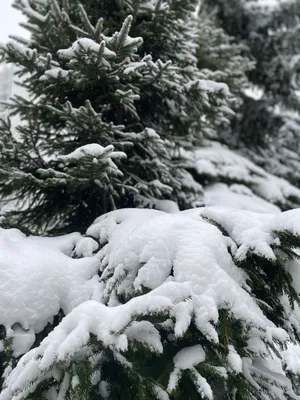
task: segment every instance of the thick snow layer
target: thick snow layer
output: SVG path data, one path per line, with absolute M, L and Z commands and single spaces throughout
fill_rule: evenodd
M 255 195 L 248 187 L 239 184 L 227 185 L 223 183 L 212 184 L 204 188 L 204 197 L 203 201 L 206 206 L 221 206 L 244 210 L 253 211 L 259 213 L 275 213 L 277 214 L 281 212 L 278 207 Z
M 6 327 L 10 336 L 14 337 L 15 351 L 19 354 L 29 349 L 34 340 L 34 334 L 42 330 L 62 308 L 66 314 L 84 301 L 90 299 L 97 290 L 97 282 L 93 277 L 97 270 L 97 260 L 92 258 L 74 259 L 68 256 L 80 238 L 79 234 L 66 235 L 60 238 L 47 238 L 27 237 L 19 231 L 14 229 L 8 230 L 0 229 L 0 325 Z M 20 346 L 24 347 L 21 352 Z M 13 324 L 17 324 L 16 329 Z M 25 340 L 28 346 L 24 344 Z
M 250 252 L 275 260 L 276 256 L 273 246 L 279 240 L 275 231 L 287 231 L 300 236 L 300 209 L 281 213 L 264 213 L 221 207 L 204 207 L 198 209 L 170 214 L 158 210 L 128 209 L 115 211 L 98 218 L 87 232 L 88 237 L 83 239 L 77 234 L 57 239 L 26 237 L 16 230 L 0 230 L 0 254 L 1 282 L 0 323 L 7 327 L 7 334 L 13 338 L 15 354 L 20 355 L 32 345 L 34 333 L 43 328 L 61 308 L 66 315 L 60 323 L 42 342 L 38 347 L 27 352 L 12 371 L 7 373 L 5 388 L 0 395 L 0 400 L 23 400 L 45 379 L 49 379 L 59 367 L 64 371 L 68 368 L 70 360 L 82 357 L 82 349 L 88 349 L 90 336 L 95 335 L 105 348 L 110 348 L 121 363 L 130 366 L 125 352 L 137 342 L 156 353 L 163 353 L 163 343 L 159 331 L 149 320 L 149 315 L 163 315 L 169 336 L 175 341 L 186 333 L 192 323 L 212 344 L 220 341 L 216 328 L 220 309 L 225 309 L 245 327 L 245 333 L 248 337 L 248 348 L 253 352 L 255 361 L 241 357 L 232 345 L 228 345 L 228 363 L 234 373 L 242 373 L 254 386 L 265 377 L 280 383 L 278 399 L 285 390 L 291 391 L 290 382 L 279 368 L 275 371 L 260 360 L 262 354 L 267 354 L 266 343 L 275 341 L 284 342 L 290 339 L 288 333 L 269 320 L 251 295 L 245 272 L 234 264 L 232 255 L 241 260 Z M 197 392 L 213 400 L 213 394 L 209 384 L 198 372 L 194 366 L 206 360 L 205 351 L 200 345 L 179 350 L 174 359 L 174 368 L 169 379 L 168 392 L 172 391 L 179 382 L 182 370 L 188 369 Z M 284 359 L 290 370 L 295 371 L 295 362 L 287 352 Z M 62 385 L 66 388 L 74 382 L 66 371 Z M 77 255 L 87 255 L 82 259 L 71 259 L 69 255 L 75 245 Z M 213 220 L 224 228 L 226 235 L 208 221 Z M 288 301 L 284 308 L 291 314 L 291 308 Z M 275 362 L 282 362 L 274 355 Z M 95 246 L 100 242 L 100 250 Z M 296 272 L 292 278 L 298 279 Z M 171 317 L 175 322 L 170 324 Z
M 233 183 L 238 183 L 250 186 L 255 194 L 272 203 L 285 205 L 297 199 L 300 204 L 300 190 L 291 184 L 286 180 L 270 174 L 247 159 L 219 143 L 209 142 L 207 146 L 196 150 L 190 166 L 194 169 L 194 164 L 198 174 L 206 177 L 213 181 L 227 180 Z
M 279 241 L 278 236 L 275 231 L 288 231 L 295 235 L 300 236 L 300 209 L 291 210 L 278 214 L 255 213 L 251 211 L 241 210 L 218 207 L 205 207 L 207 208 L 188 210 L 182 213 L 199 218 L 204 217 L 208 218 L 220 224 L 226 231 L 238 246 L 234 254 L 237 259 L 241 260 L 245 258 L 248 252 L 266 257 L 273 260 L 277 260 L 272 245 L 278 245 Z

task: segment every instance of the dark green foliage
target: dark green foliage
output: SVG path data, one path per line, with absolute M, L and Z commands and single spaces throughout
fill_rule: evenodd
M 201 195 L 201 189 L 187 173 L 185 156 L 181 149 L 190 149 L 200 144 L 203 136 L 214 135 L 215 127 L 226 121 L 225 113 L 221 106 L 225 104 L 223 86 L 206 91 L 200 82 L 207 76 L 198 69 L 196 56 L 197 44 L 196 38 L 197 26 L 193 12 L 198 2 L 174 0 L 170 2 L 158 1 L 151 2 L 137 1 L 83 2 L 85 3 L 52 0 L 48 2 L 31 1 L 29 6 L 22 0 L 15 0 L 15 6 L 27 16 L 29 22 L 24 24 L 33 36 L 30 43 L 9 42 L 2 50 L 2 58 L 19 66 L 18 74 L 30 97 L 29 101 L 17 96 L 9 103 L 10 113 L 19 115 L 23 122 L 14 129 L 7 120 L 0 124 L 1 138 L 1 168 L 0 175 L 2 200 L 13 204 L 11 213 L 6 214 L 6 226 L 23 226 L 31 231 L 64 232 L 84 229 L 99 215 L 117 208 L 137 206 L 144 199 L 171 199 L 177 201 L 182 208 L 191 207 Z M 94 156 L 90 153 L 77 159 L 63 158 L 78 148 L 92 144 L 98 144 L 105 148 L 105 153 Z
M 203 1 L 203 10 L 215 10 L 217 25 L 233 38 L 235 45 L 244 46 L 244 52 L 253 62 L 254 67 L 247 72 L 249 90 L 245 92 L 241 91 L 238 95 L 241 101 L 239 110 L 233 119 L 231 132 L 225 136 L 226 142 L 243 152 L 255 162 L 263 167 L 269 172 L 287 179 L 292 183 L 299 187 L 299 153 L 298 149 L 299 135 L 299 116 L 300 106 L 298 93 L 299 87 L 299 52 L 300 48 L 299 33 L 299 3 L 293 0 L 269 3 L 236 0 L 229 2 L 221 0 Z

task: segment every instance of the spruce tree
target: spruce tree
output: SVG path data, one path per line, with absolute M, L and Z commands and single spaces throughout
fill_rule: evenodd
M 230 106 L 234 112 L 229 116 L 230 124 L 219 124 L 214 131 L 216 135 L 203 142 L 201 148 L 196 148 L 191 157 L 190 169 L 195 179 L 204 186 L 203 204 L 208 205 L 220 205 L 235 202 L 241 206 L 252 207 L 253 211 L 269 205 L 266 203 L 257 204 L 257 196 L 283 209 L 296 208 L 300 202 L 300 193 L 297 182 L 299 168 L 297 150 L 297 115 L 293 112 L 278 107 L 269 93 L 260 100 L 253 98 L 253 86 L 258 84 L 255 78 L 261 68 L 253 52 L 259 57 L 268 57 L 267 52 L 253 42 L 254 30 L 273 19 L 273 14 L 269 9 L 262 14 L 262 8 L 253 9 L 254 2 L 248 3 L 237 1 L 232 2 L 214 1 L 202 1 L 198 11 L 198 44 L 197 55 L 199 68 L 214 80 L 225 82 L 235 97 Z M 271 127 L 281 120 L 280 131 L 274 126 L 264 132 L 262 119 Z M 261 78 L 260 87 L 265 83 Z M 265 45 L 261 36 L 261 46 Z M 266 76 L 270 66 L 265 69 Z
M 27 15 L 31 41 L 22 44 L 22 38 L 3 47 L 3 58 L 18 65 L 31 100 L 15 97 L 10 104 L 11 113 L 20 113 L 23 122 L 14 133 L 9 120 L 2 120 L 0 186 L 1 200 L 6 199 L 15 210 L 6 214 L 5 224 L 51 233 L 81 229 L 101 213 L 83 236 L 78 233 L 57 237 L 26 236 L 16 229 L 0 229 L 0 400 L 68 400 L 119 399 L 170 400 L 188 399 L 223 400 L 296 400 L 300 394 L 300 324 L 299 269 L 300 239 L 299 210 L 283 212 L 271 202 L 292 208 L 300 197 L 300 191 L 288 181 L 272 175 L 232 149 L 237 144 L 247 154 L 241 128 L 247 117 L 247 100 L 256 108 L 261 103 L 271 115 L 267 123 L 274 124 L 275 106 L 266 95 L 260 103 L 243 92 L 258 73 L 253 64 L 252 28 L 265 22 L 257 18 L 255 26 L 247 21 L 257 13 L 237 1 L 220 3 L 214 14 L 207 3 L 195 15 L 196 1 L 74 1 L 16 0 L 15 5 Z M 173 199 L 184 209 L 200 202 L 213 205 L 170 214 L 157 210 L 129 209 L 106 212 L 114 208 L 157 205 L 161 199 Z M 267 131 L 265 136 L 253 141 L 256 150 L 268 152 L 271 148 Z M 277 113 L 294 129 L 288 118 L 291 112 L 280 109 Z M 223 99 L 226 94 L 236 115 Z M 282 143 L 287 146 L 286 136 L 282 130 Z M 288 144 L 294 151 L 293 136 Z M 223 19 L 228 25 L 217 26 Z M 267 76 L 260 81 L 267 86 Z
M 24 122 L 13 131 L 8 120 L 1 120 L 1 200 L 14 204 L 6 215 L 7 224 L 44 232 L 65 232 L 84 229 L 99 215 L 117 208 L 134 206 L 161 199 L 173 199 L 184 209 L 198 202 L 201 197 L 201 188 L 188 172 L 183 150 L 200 144 L 204 136 L 212 133 L 214 125 L 225 119 L 226 112 L 220 107 L 226 103 L 227 86 L 208 81 L 197 66 L 195 33 L 197 29 L 193 12 L 198 1 L 103 1 L 99 2 L 16 0 L 14 5 L 28 17 L 25 27 L 31 32 L 31 41 L 25 42 L 19 38 L 9 42 L 2 50 L 3 59 L 19 65 L 19 73 L 30 96 L 27 100 L 16 95 L 9 104 L 11 114 L 18 113 Z
M 232 129 L 225 139 L 230 146 L 238 149 L 272 174 L 285 178 L 299 188 L 299 171 L 300 161 L 298 148 L 299 136 L 299 113 L 300 107 L 298 91 L 299 87 L 299 43 L 298 34 L 299 6 L 297 1 L 271 2 L 257 2 L 236 0 L 228 2 L 222 0 L 204 1 L 204 9 L 215 10 L 218 26 L 235 39 L 236 45 L 245 46 L 244 54 L 248 55 L 254 64 L 254 68 L 248 71 L 249 87 L 247 91 L 241 91 L 240 96 L 242 104 L 232 121 Z M 289 208 L 291 202 L 278 204 L 283 208 Z M 299 200 L 294 197 L 294 203 L 299 204 Z

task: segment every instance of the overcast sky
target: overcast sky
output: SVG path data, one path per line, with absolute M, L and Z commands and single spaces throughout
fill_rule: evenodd
M 25 31 L 20 27 L 18 25 L 19 22 L 22 21 L 22 16 L 20 12 L 16 10 L 11 7 L 12 0 L 0 0 L 1 5 L 0 6 L 0 42 L 6 42 L 9 34 L 16 34 L 22 36 L 26 35 L 26 31 Z

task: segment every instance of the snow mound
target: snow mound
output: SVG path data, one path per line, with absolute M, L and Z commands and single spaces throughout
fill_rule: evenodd
M 70 255 L 75 245 L 80 239 L 80 234 L 73 234 L 56 238 L 27 237 L 16 229 L 5 230 L 0 228 L 0 325 L 4 326 L 11 337 L 23 335 L 22 339 L 15 338 L 16 353 L 20 353 L 20 342 L 24 341 L 27 333 L 28 345 L 23 348 L 21 353 L 28 351 L 34 340 L 34 334 L 40 332 L 47 324 L 52 322 L 53 317 L 58 314 L 60 308 L 66 314 L 86 300 L 92 298 L 97 289 L 97 285 L 93 277 L 97 270 L 97 260 L 92 258 L 72 259 Z
M 205 187 L 204 192 L 204 197 L 203 201 L 206 206 L 220 206 L 233 208 L 243 210 L 253 211 L 259 213 L 275 213 L 277 214 L 281 212 L 280 208 L 275 205 L 268 202 L 260 197 L 256 196 L 248 187 L 239 184 L 227 185 L 223 183 L 217 183 L 212 185 Z

